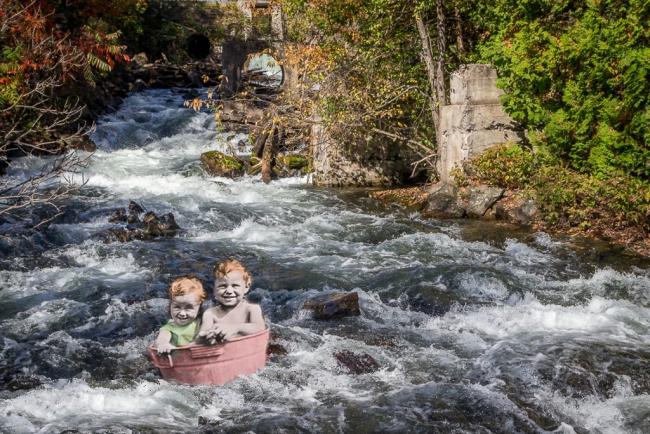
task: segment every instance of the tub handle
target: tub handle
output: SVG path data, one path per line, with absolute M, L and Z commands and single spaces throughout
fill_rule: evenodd
M 170 368 L 174 368 L 173 361 L 171 354 L 167 354 L 169 365 Z
M 190 348 L 191 354 L 194 359 L 200 358 L 213 357 L 218 357 L 224 353 L 223 347 L 217 347 L 198 346 Z

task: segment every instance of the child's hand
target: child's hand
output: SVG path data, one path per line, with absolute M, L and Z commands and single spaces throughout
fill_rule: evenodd
M 213 330 L 203 331 L 205 332 L 200 332 L 198 336 L 200 338 L 206 342 L 210 345 L 214 345 L 222 341 L 223 341 L 223 335 L 216 330 L 218 329 L 211 329 Z
M 221 341 L 227 341 L 232 339 L 238 335 L 239 331 L 239 327 L 229 324 L 221 324 L 214 327 L 216 328 L 210 331 L 213 332 L 218 336 Z
M 172 350 L 176 349 L 176 347 L 170 343 L 162 343 L 157 346 L 157 351 L 159 355 L 166 354 L 170 353 Z

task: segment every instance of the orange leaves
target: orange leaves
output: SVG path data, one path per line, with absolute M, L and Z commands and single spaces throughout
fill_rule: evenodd
M 303 74 L 310 75 L 320 70 L 327 69 L 332 66 L 332 56 L 322 47 L 315 45 L 294 44 L 287 47 L 284 57 L 284 63 L 297 70 L 299 74 Z
M 197 112 L 201 109 L 204 103 L 200 98 L 195 98 L 193 99 L 184 101 L 184 106 L 192 109 Z

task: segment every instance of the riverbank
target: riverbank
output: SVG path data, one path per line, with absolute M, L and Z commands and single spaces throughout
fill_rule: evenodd
M 544 220 L 544 215 L 540 212 L 533 213 L 526 224 L 523 224 L 512 210 L 530 200 L 523 191 L 505 190 L 498 203 L 503 211 L 497 212 L 496 207 L 497 203 L 492 204 L 485 215 L 469 217 L 481 220 L 488 220 L 544 232 L 555 235 L 589 239 L 609 243 L 612 249 L 625 250 L 630 253 L 650 259 L 650 237 L 645 236 L 636 228 L 615 229 L 611 226 L 601 225 L 587 228 L 573 227 L 565 227 L 550 224 Z M 387 205 L 396 204 L 420 212 L 424 217 L 441 218 L 441 214 L 432 215 L 426 211 L 433 186 L 429 185 L 424 186 L 400 187 L 371 191 L 368 195 Z M 454 215 L 447 218 L 466 218 L 458 215 Z

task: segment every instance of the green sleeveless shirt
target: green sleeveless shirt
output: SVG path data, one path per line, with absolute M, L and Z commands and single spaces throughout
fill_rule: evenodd
M 168 323 L 161 327 L 161 330 L 166 330 L 170 332 L 172 336 L 171 344 L 175 346 L 183 346 L 192 343 L 195 337 L 199 330 L 199 321 L 200 320 L 196 319 L 188 324 L 184 326 L 179 326 L 174 324 L 172 320 L 169 320 Z

